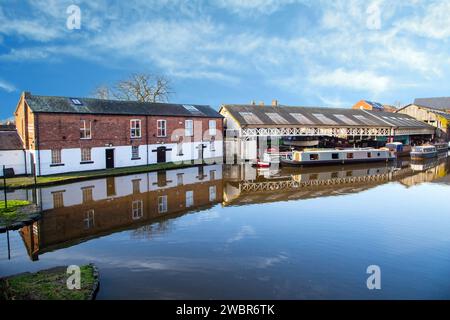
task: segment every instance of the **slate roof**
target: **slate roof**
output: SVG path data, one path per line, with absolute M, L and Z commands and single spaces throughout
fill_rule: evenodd
M 433 113 L 441 116 L 448 120 L 450 120 L 450 113 L 445 112 L 431 109 L 428 110 Z
M 6 130 L 8 131 L 0 131 L 0 150 L 23 150 L 23 146 L 22 141 L 20 137 L 16 131 Z
M 416 98 L 414 102 L 415 105 L 418 105 L 430 108 L 442 110 L 450 110 L 450 97 L 437 97 L 435 98 Z
M 365 102 L 371 106 L 372 106 L 372 108 L 379 110 L 383 110 L 384 108 L 382 104 L 377 102 L 367 101 L 369 100 L 364 100 Z
M 105 100 L 92 98 L 70 97 L 43 96 L 26 94 L 25 97 L 27 103 L 33 112 L 38 113 L 57 113 L 80 114 L 96 114 L 119 115 L 140 115 L 163 116 L 209 117 L 214 118 L 223 118 L 217 111 L 206 105 L 189 105 L 166 103 L 150 103 L 134 101 Z M 77 99 L 81 104 L 74 103 Z
M 382 127 L 387 128 L 391 127 L 406 128 L 428 128 L 433 129 L 435 128 L 423 122 L 419 121 L 408 115 L 378 111 L 371 111 L 345 108 L 305 107 L 275 106 L 241 105 L 225 105 L 223 106 L 242 127 L 306 127 L 310 126 L 329 127 Z

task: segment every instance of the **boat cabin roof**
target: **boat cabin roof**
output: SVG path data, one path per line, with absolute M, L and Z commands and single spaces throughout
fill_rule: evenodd
M 437 148 L 436 147 L 431 145 L 427 145 L 423 146 L 416 146 L 415 148 L 416 150 L 420 150 L 433 149 L 433 150 Z
M 377 152 L 386 151 L 388 150 L 383 150 L 372 148 L 352 148 L 350 149 L 306 149 L 302 151 L 294 151 L 296 152 L 315 153 L 340 153 L 363 152 Z

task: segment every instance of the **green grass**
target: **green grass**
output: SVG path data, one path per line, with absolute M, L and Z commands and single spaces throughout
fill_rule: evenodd
M 17 211 L 19 208 L 30 204 L 31 203 L 27 201 L 17 200 L 8 200 L 7 205 L 7 209 L 5 206 L 5 201 L 0 201 L 0 225 L 9 225 L 20 220 L 21 218 L 25 217 L 25 214 L 19 214 Z
M 0 280 L 0 299 L 17 300 L 84 300 L 88 299 L 93 287 L 94 281 L 94 269 L 92 265 L 80 266 L 81 274 L 81 290 L 68 290 L 66 282 L 70 275 L 66 273 L 66 268 L 64 267 L 41 271 L 36 273 L 29 273 L 11 277 L 7 279 Z
M 181 164 L 173 163 L 164 163 L 160 164 L 156 164 L 141 166 L 122 168 L 109 169 L 81 172 L 69 173 L 57 175 L 45 176 L 37 177 L 37 186 L 42 186 L 56 184 L 63 182 L 77 181 L 89 179 L 98 177 L 102 177 L 140 173 L 159 170 L 189 167 L 193 165 L 190 163 L 185 163 Z M 25 177 L 7 178 L 6 184 L 8 188 L 22 188 L 29 187 L 34 185 L 34 177 L 30 176 Z M 0 187 L 4 187 L 3 179 L 0 183 Z

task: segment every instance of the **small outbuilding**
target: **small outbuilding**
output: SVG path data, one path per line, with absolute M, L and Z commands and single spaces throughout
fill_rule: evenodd
M 3 176 L 3 166 L 5 166 L 5 172 L 9 175 L 20 175 L 27 174 L 29 171 L 26 165 L 27 161 L 27 155 L 23 145 L 22 141 L 15 128 L 10 126 L 5 126 L 1 125 L 0 128 L 0 176 Z

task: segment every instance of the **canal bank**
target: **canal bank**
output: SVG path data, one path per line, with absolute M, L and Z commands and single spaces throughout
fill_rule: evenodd
M 184 168 L 202 165 L 191 162 L 175 163 L 171 162 L 169 163 L 164 163 L 133 167 L 119 168 L 98 170 L 63 174 L 58 175 L 42 176 L 35 177 L 31 176 L 25 176 L 10 178 L 6 179 L 6 185 L 8 189 L 16 189 L 34 187 L 40 187 L 80 181 L 97 178 L 132 174 L 150 172 L 161 170 L 166 170 L 180 168 Z M 222 159 L 221 158 L 211 159 L 211 163 L 221 163 Z M 4 189 L 4 184 L 3 179 L 0 182 L 0 189 Z

